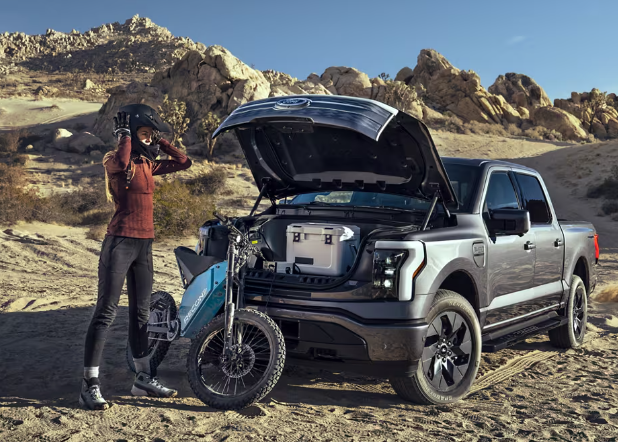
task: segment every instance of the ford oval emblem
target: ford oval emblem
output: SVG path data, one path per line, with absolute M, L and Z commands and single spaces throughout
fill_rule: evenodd
M 284 110 L 302 108 L 309 106 L 312 101 L 306 98 L 286 98 L 280 100 L 276 102 L 274 108 L 277 109 Z

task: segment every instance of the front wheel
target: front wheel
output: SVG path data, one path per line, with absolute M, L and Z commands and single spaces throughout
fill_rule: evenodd
M 390 382 L 396 393 L 405 400 L 424 405 L 436 405 L 453 403 L 463 398 L 468 392 L 477 374 L 481 356 L 481 334 L 479 322 L 475 312 L 470 303 L 457 293 L 446 290 L 438 290 L 427 318 L 429 326 L 424 339 L 424 349 L 415 374 L 410 377 L 392 378 Z
M 164 326 L 168 313 L 171 321 L 177 319 L 177 309 L 176 304 L 172 296 L 168 292 L 160 291 L 151 295 L 149 324 L 155 324 L 158 326 Z M 156 369 L 165 357 L 170 347 L 171 341 L 167 340 L 167 335 L 163 333 L 155 333 L 149 332 L 148 351 L 151 373 L 156 373 Z M 126 348 L 126 359 L 129 369 L 135 373 L 135 366 L 129 341 L 127 341 Z
M 198 398 L 206 404 L 216 409 L 235 410 L 244 408 L 260 400 L 270 392 L 281 376 L 285 361 L 286 350 L 283 336 L 279 328 L 269 316 L 254 310 L 240 309 L 235 311 L 232 333 L 232 354 L 226 357 L 223 352 L 225 331 L 224 326 L 225 313 L 217 316 L 201 330 L 196 339 L 192 341 L 187 360 L 188 379 L 192 389 Z

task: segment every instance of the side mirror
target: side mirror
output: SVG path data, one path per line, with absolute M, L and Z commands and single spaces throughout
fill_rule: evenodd
M 488 223 L 488 228 L 491 234 L 522 235 L 526 233 L 530 230 L 530 219 L 529 212 L 525 210 L 511 209 L 497 209 L 490 212 Z

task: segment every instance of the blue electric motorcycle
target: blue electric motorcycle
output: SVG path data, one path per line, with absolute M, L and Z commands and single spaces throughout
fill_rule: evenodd
M 244 308 L 244 272 L 247 262 L 253 257 L 265 259 L 260 250 L 252 244 L 247 234 L 238 229 L 228 218 L 215 214 L 221 225 L 227 227 L 228 239 L 226 259 L 200 254 L 186 247 L 178 247 L 174 251 L 185 291 L 178 311 L 174 300 L 169 293 L 160 291 L 152 294 L 148 327 L 150 364 L 153 374 L 166 355 L 172 341 L 181 337 L 190 338 L 192 342 L 187 360 L 188 380 L 196 396 L 206 404 L 216 409 L 235 410 L 246 407 L 258 401 L 268 394 L 280 378 L 285 361 L 285 344 L 281 330 L 270 317 L 258 311 Z M 127 361 L 131 370 L 135 371 L 130 346 L 127 345 Z

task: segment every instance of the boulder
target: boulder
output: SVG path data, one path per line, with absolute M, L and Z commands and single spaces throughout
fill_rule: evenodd
M 67 147 L 69 139 L 74 133 L 69 130 L 61 128 L 57 128 L 53 136 L 53 144 L 57 149 L 65 151 Z
M 535 109 L 533 117 L 533 123 L 538 126 L 542 126 L 548 129 L 560 132 L 565 140 L 575 140 L 579 141 L 588 139 L 588 134 L 582 125 L 581 121 L 570 113 L 555 107 L 548 106 Z
M 498 77 L 494 83 L 488 89 L 489 93 L 502 96 L 509 103 L 518 107 L 523 107 L 529 109 L 540 107 L 551 106 L 551 102 L 546 93 L 533 79 L 526 75 L 514 73 L 508 73 Z
M 90 149 L 104 145 L 103 141 L 99 138 L 92 134 L 88 132 L 85 132 L 76 134 L 69 138 L 66 147 L 66 151 L 75 153 L 84 154 Z
M 613 118 L 608 121 L 607 126 L 607 132 L 609 137 L 614 138 L 618 137 L 618 119 Z
M 86 79 L 84 83 L 83 88 L 85 90 L 90 90 L 96 88 L 96 87 L 95 83 L 88 79 Z
M 357 97 L 369 98 L 371 88 L 372 84 L 368 76 L 364 73 L 354 68 L 338 66 L 340 67 L 330 67 L 326 69 L 320 78 L 322 84 L 328 89 L 332 91 L 331 86 L 334 88 L 336 94 Z
M 100 150 L 93 150 L 91 151 L 90 151 L 89 155 L 95 159 L 102 159 L 104 155 Z
M 607 131 L 604 124 L 599 120 L 595 118 L 593 122 L 592 123 L 591 132 L 596 136 L 600 138 L 606 138 L 607 136 Z
M 119 106 L 123 104 L 141 102 L 157 108 L 163 100 L 164 94 L 168 95 L 170 100 L 177 100 L 185 102 L 187 107 L 187 116 L 190 120 L 188 131 L 183 138 L 183 142 L 188 145 L 197 142 L 196 131 L 200 121 L 208 112 L 214 112 L 223 118 L 243 103 L 268 97 L 271 92 L 271 86 L 262 73 L 246 65 L 221 46 L 211 46 L 202 51 L 189 51 L 171 67 L 155 74 L 150 85 L 134 83 L 109 90 L 110 97 L 100 112 L 94 127 L 95 134 L 105 138 L 111 131 L 111 122 Z
M 521 118 L 520 113 L 504 99 L 490 93 L 482 87 L 479 76 L 473 71 L 463 71 L 456 68 L 444 57 L 434 50 L 423 49 L 419 54 L 416 67 L 412 70 L 404 67 L 397 75 L 395 80 L 403 80 L 412 87 L 425 86 L 424 101 L 430 106 L 442 112 L 448 110 L 464 120 L 501 124 L 506 123 L 521 124 Z

